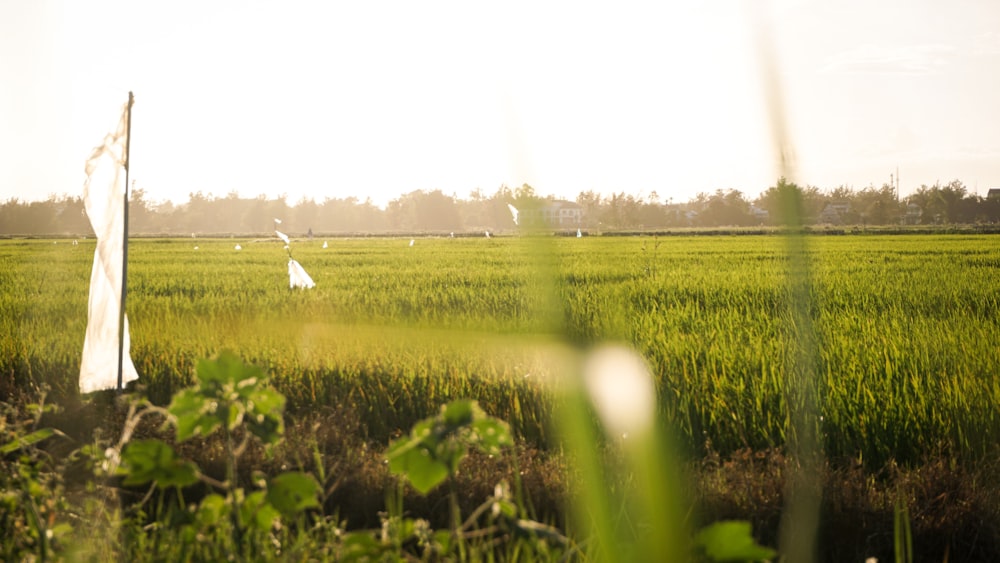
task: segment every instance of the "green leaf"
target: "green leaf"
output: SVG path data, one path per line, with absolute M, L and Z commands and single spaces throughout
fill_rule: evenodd
M 280 513 L 268 502 L 264 491 L 257 491 L 247 496 L 240 507 L 243 522 L 254 527 L 263 532 L 268 532 L 280 518 Z
M 206 389 L 219 389 L 227 387 L 235 390 L 242 383 L 255 379 L 260 380 L 263 376 L 263 371 L 258 367 L 245 364 L 234 352 L 227 350 L 222 350 L 215 359 L 200 359 L 196 366 L 196 375 L 202 387 Z
M 152 481 L 161 487 L 184 487 L 197 482 L 197 467 L 192 463 L 178 458 L 170 446 L 159 440 L 134 440 L 127 445 L 122 453 L 122 463 L 118 470 L 119 474 L 125 475 L 124 485 L 136 485 Z
M 225 498 L 218 494 L 210 494 L 202 499 L 198 507 L 195 517 L 196 523 L 202 528 L 218 525 L 223 522 L 227 512 L 226 502 Z
M 505 422 L 492 418 L 488 417 L 476 421 L 472 424 L 472 428 L 478 439 L 478 447 L 485 452 L 492 454 L 499 454 L 501 447 L 513 445 L 509 427 Z
M 198 435 L 206 436 L 222 425 L 224 419 L 220 415 L 218 401 L 206 398 L 199 393 L 197 389 L 189 388 L 181 391 L 174 395 L 168 410 L 176 419 L 177 429 L 177 441 L 181 442 Z
M 474 400 L 457 400 L 442 406 L 439 416 L 423 420 L 414 425 L 409 436 L 398 440 L 390 445 L 387 455 L 391 473 L 404 475 L 419 492 L 425 493 L 439 484 L 451 474 L 457 472 L 459 465 L 466 455 L 469 446 L 476 446 L 489 453 L 499 453 L 500 447 L 512 444 L 509 427 L 503 422 L 486 415 Z
M 751 534 L 751 523 L 744 521 L 721 521 L 704 528 L 695 536 L 695 542 L 703 548 L 707 556 L 714 561 L 724 562 L 731 561 L 759 561 L 773 559 L 776 555 L 775 550 L 758 545 Z
M 286 399 L 282 394 L 275 390 L 264 387 L 260 387 L 253 390 L 247 399 L 247 412 L 244 419 L 248 430 L 265 444 L 276 444 L 284 434 L 284 424 L 283 415 Z
M 449 474 L 448 466 L 434 458 L 428 449 L 418 440 L 404 438 L 393 443 L 387 452 L 387 456 L 391 473 L 404 475 L 418 492 L 425 494 L 445 480 Z
M 346 562 L 357 561 L 373 561 L 378 560 L 378 556 L 389 548 L 381 543 L 370 533 L 366 532 L 352 532 L 344 535 L 341 550 L 339 554 L 339 560 Z
M 319 486 L 312 476 L 301 472 L 286 472 L 273 478 L 268 485 L 267 492 L 267 501 L 284 516 L 291 516 L 309 508 L 319 508 L 318 496 L 320 492 Z
M 55 430 L 49 428 L 45 428 L 36 431 L 24 436 L 18 437 L 0 447 L 0 454 L 9 454 L 19 449 L 31 446 L 40 442 L 55 434 Z
M 456 428 L 470 424 L 473 420 L 475 412 L 478 408 L 476 401 L 466 399 L 453 401 L 443 406 L 441 416 L 445 424 L 452 428 Z

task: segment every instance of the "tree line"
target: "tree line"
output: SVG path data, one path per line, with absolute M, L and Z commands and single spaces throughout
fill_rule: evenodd
M 286 196 L 245 198 L 233 192 L 223 197 L 191 192 L 188 203 L 151 202 L 142 188 L 131 191 L 129 229 L 131 234 L 171 236 L 186 235 L 271 234 L 278 218 L 288 234 L 364 234 L 433 232 L 438 233 L 511 232 L 517 229 L 507 205 L 511 204 L 520 209 L 540 209 L 557 199 L 539 194 L 528 184 L 513 188 L 502 186 L 491 194 L 477 188 L 464 199 L 435 190 L 415 190 L 390 201 L 384 209 L 355 197 L 316 199 L 306 198 L 290 204 Z M 580 192 L 574 203 L 580 208 L 579 224 L 561 226 L 605 231 L 699 227 L 710 228 L 778 225 L 782 220 L 782 192 L 793 190 L 801 204 L 802 221 L 808 225 L 903 225 L 1000 223 L 1000 197 L 986 197 L 970 192 L 960 180 L 923 186 L 901 199 L 890 184 L 858 190 L 843 186 L 825 191 L 813 186 L 799 186 L 781 179 L 752 200 L 736 189 L 720 189 L 712 193 L 700 193 L 688 202 L 663 201 L 655 191 L 643 198 L 622 192 L 604 195 L 591 191 Z M 47 200 L 27 202 L 14 198 L 0 204 L 0 235 L 36 235 L 91 236 L 92 232 L 81 197 L 51 196 Z

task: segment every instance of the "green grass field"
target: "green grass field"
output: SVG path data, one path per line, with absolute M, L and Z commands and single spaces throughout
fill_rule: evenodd
M 195 361 L 227 348 L 271 373 L 293 411 L 349 400 L 369 441 L 379 447 L 448 400 L 461 397 L 477 398 L 487 412 L 509 422 L 517 438 L 545 449 L 551 446 L 552 389 L 573 374 L 574 354 L 595 342 L 629 342 L 648 360 L 658 384 L 661 408 L 681 444 L 696 457 L 710 449 L 725 455 L 744 448 L 762 450 L 786 443 L 785 359 L 790 343 L 788 256 L 781 236 L 683 236 L 675 237 L 432 239 L 342 239 L 293 241 L 292 253 L 318 284 L 312 291 L 288 288 L 287 255 L 278 240 L 136 239 L 130 245 L 128 312 L 131 324 L 132 356 L 151 398 L 166 404 L 172 392 L 190 383 Z M 812 355 L 822 418 L 821 436 L 827 457 L 858 459 L 874 468 L 891 459 L 910 463 L 933 451 L 972 461 L 996 454 L 1000 436 L 1000 239 L 986 235 L 913 235 L 905 236 L 811 236 L 806 239 L 810 269 L 808 305 L 816 342 Z M 83 338 L 94 241 L 13 240 L 0 242 L 0 390 L 8 396 L 45 385 L 58 396 L 75 394 Z

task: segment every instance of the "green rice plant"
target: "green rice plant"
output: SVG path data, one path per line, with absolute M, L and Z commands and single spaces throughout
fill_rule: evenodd
M 334 401 L 355 402 L 373 441 L 386 443 L 393 431 L 408 427 L 455 396 L 472 397 L 510 423 L 516 436 L 548 448 L 553 397 L 544 382 L 555 369 L 548 357 L 566 340 L 575 346 L 615 339 L 632 344 L 650 363 L 668 422 L 679 430 L 678 447 L 697 456 L 709 440 L 717 453 L 778 447 L 786 443 L 783 351 L 787 332 L 786 252 L 779 236 L 593 237 L 549 240 L 545 252 L 530 251 L 531 239 L 427 239 L 412 248 L 394 239 L 342 239 L 325 248 L 300 241 L 295 256 L 320 284 L 313 291 L 288 290 L 283 249 L 277 243 L 241 240 L 243 251 L 232 251 L 232 240 L 136 240 L 130 251 L 129 308 L 134 358 L 151 399 L 160 404 L 191 382 L 196 360 L 226 347 L 276 376 L 275 383 L 293 410 Z M 833 458 L 860 458 L 875 468 L 890 458 L 916 463 L 924 452 L 941 449 L 972 461 L 994 452 L 1000 427 L 994 371 L 1000 362 L 997 267 L 1000 245 L 989 235 L 810 236 L 807 254 L 812 270 L 808 312 L 816 334 L 817 384 L 824 450 Z M 0 296 L 0 389 L 10 397 L 48 385 L 54 397 L 73 396 L 86 317 L 86 286 L 92 258 L 92 240 L 73 246 L 42 241 L 0 242 L 4 291 Z M 539 262 L 549 264 L 545 277 L 534 272 Z

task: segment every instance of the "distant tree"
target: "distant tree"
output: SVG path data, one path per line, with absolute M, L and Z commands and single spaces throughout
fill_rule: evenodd
M 897 196 L 894 187 L 884 183 L 879 189 L 871 185 L 857 193 L 854 200 L 854 206 L 860 215 L 864 223 L 876 225 L 896 224 L 900 222 L 904 210 L 897 201 Z
M 304 234 L 311 229 L 315 231 L 319 226 L 318 222 L 319 216 L 319 206 L 313 198 L 303 196 L 290 211 L 297 232 Z
M 318 228 L 313 228 L 315 232 L 345 233 L 354 232 L 382 232 L 390 229 L 384 212 L 372 203 L 370 199 L 360 202 L 355 196 L 345 198 L 327 198 L 319 208 Z
M 363 203 L 354 197 L 317 202 L 308 196 L 289 206 L 286 194 L 270 200 L 265 194 L 252 199 L 241 198 L 234 189 L 222 199 L 200 192 L 190 193 L 188 202 L 177 205 L 169 201 L 154 203 L 148 201 L 145 189 L 137 188 L 130 191 L 130 233 L 205 234 L 273 234 L 276 218 L 283 220 L 280 229 L 291 234 L 302 234 L 311 228 L 315 233 L 380 232 L 403 229 L 444 232 L 464 230 L 515 230 L 508 203 L 520 209 L 522 218 L 545 225 L 544 206 L 556 198 L 542 195 L 527 183 L 513 189 L 503 184 L 491 195 L 476 187 L 465 199 L 435 191 L 414 191 L 395 199 L 383 210 L 367 199 Z M 900 224 L 908 212 L 907 204 L 916 205 L 922 212 L 906 218 L 924 223 L 1000 223 L 1000 198 L 989 199 L 970 192 L 957 178 L 947 184 L 922 185 L 901 204 L 892 185 L 870 186 L 860 191 L 842 185 L 825 193 L 815 186 L 801 187 L 783 178 L 756 197 L 753 204 L 769 212 L 773 225 L 790 220 L 785 211 L 789 205 L 796 209 L 795 219 L 800 225 L 817 221 L 828 204 L 849 204 L 836 210 L 843 223 Z M 621 191 L 604 197 L 592 190 L 579 193 L 575 201 L 583 208 L 583 228 L 623 229 L 757 224 L 758 220 L 751 214 L 748 201 L 740 191 L 731 189 L 699 194 L 689 201 L 660 203 L 659 195 L 653 191 L 646 200 Z M 0 203 L 0 235 L 93 234 L 80 197 L 50 195 L 46 201 L 27 202 L 13 199 Z
M 454 198 L 445 194 L 440 189 L 424 193 L 417 200 L 417 211 L 418 229 L 430 231 L 453 231 L 460 228 L 461 224 Z
M 55 198 L 51 196 L 48 200 L 32 202 L 28 204 L 27 208 L 24 212 L 25 230 L 26 234 L 38 235 L 52 233 L 56 232 L 56 221 L 57 211 Z
M 0 208 L 0 230 L 5 234 L 34 235 L 45 233 L 51 233 L 54 225 L 55 212 L 53 202 L 22 202 L 15 198 L 7 201 Z
M 724 190 L 720 189 L 711 195 L 706 195 L 702 198 L 703 206 L 699 213 L 700 223 L 704 226 L 743 226 L 753 224 L 754 220 L 750 213 L 750 205 L 740 191 L 734 189 Z
M 513 230 L 515 227 L 509 210 L 506 204 L 516 201 L 515 193 L 512 189 L 505 185 L 501 185 L 497 190 L 490 198 L 487 204 L 486 215 L 488 222 L 488 226 L 490 230 Z
M 322 204 L 318 205 L 316 231 L 322 233 L 332 233 L 355 232 L 362 230 L 358 218 L 358 202 L 356 198 L 352 197 L 344 199 L 327 197 Z
M 1000 223 L 1000 197 L 990 198 L 988 197 L 980 200 L 979 213 L 980 220 L 991 223 Z
M 828 192 L 827 199 L 832 203 L 848 203 L 852 201 L 856 194 L 852 187 L 842 185 Z
M 56 209 L 56 216 L 54 222 L 57 234 L 72 235 L 80 236 L 93 234 L 93 230 L 87 217 L 82 197 L 65 197 L 55 201 Z
M 794 183 L 782 177 L 775 185 L 762 192 L 755 202 L 757 206 L 768 211 L 772 224 L 796 227 L 808 223 L 807 216 L 806 191 Z M 817 191 L 810 190 L 810 199 L 815 200 Z
M 922 210 L 921 223 L 948 223 L 971 222 L 975 220 L 980 206 L 978 197 L 969 194 L 963 183 L 958 180 L 954 180 L 943 187 L 939 182 L 931 186 L 923 185 L 907 198 L 907 202 L 917 204 Z
M 513 197 L 514 203 L 518 203 L 523 205 L 532 203 L 542 200 L 536 193 L 535 189 L 526 182 L 514 190 Z
M 481 230 L 487 224 L 486 219 L 487 200 L 483 195 L 479 189 L 470 194 L 470 199 L 464 200 L 460 199 L 456 201 L 456 208 L 463 229 Z
M 603 214 L 602 221 L 608 228 L 615 229 L 630 229 L 637 228 L 639 224 L 639 204 L 632 195 L 622 192 L 618 192 L 605 199 L 605 209 Z
M 189 198 L 187 203 L 181 205 L 178 213 L 174 213 L 178 220 L 178 224 L 182 232 L 190 232 L 193 234 L 200 234 L 205 232 L 205 226 L 211 222 L 206 218 L 210 217 L 210 211 L 208 208 L 209 197 L 206 197 L 201 191 L 189 193 Z
M 584 192 L 580 192 L 576 199 L 576 203 L 582 207 L 582 216 L 583 226 L 590 228 L 595 228 L 599 227 L 602 213 L 602 199 L 600 195 L 592 190 Z
M 545 200 L 537 195 L 533 187 L 526 183 L 513 190 L 513 197 L 510 203 L 519 211 L 518 227 L 522 228 L 539 227 L 545 227 L 549 224 L 544 214 Z M 514 227 L 512 213 L 507 209 L 505 219 L 500 222 L 500 228 L 507 226 Z
M 391 224 L 396 230 L 405 231 L 453 231 L 461 227 L 461 222 L 454 199 L 439 190 L 428 192 L 416 190 L 388 203 L 387 212 Z
M 395 231 L 403 231 L 408 232 L 417 230 L 416 204 L 415 200 L 419 191 L 414 191 L 399 197 L 388 202 L 386 210 L 390 230 Z
M 267 204 L 267 217 L 261 222 L 265 223 L 261 227 L 265 233 L 272 233 L 274 226 L 274 217 L 283 221 L 282 225 L 286 231 L 291 231 L 297 229 L 305 230 L 306 226 L 296 225 L 290 207 L 287 202 L 287 194 L 281 194 L 273 200 L 266 200 Z
M 660 204 L 656 196 L 656 192 L 652 192 L 650 201 L 644 202 L 640 202 L 637 214 L 637 219 L 640 225 L 645 228 L 662 228 L 670 225 L 664 205 Z
M 949 223 L 957 223 L 972 222 L 974 219 L 974 210 L 975 196 L 970 195 L 965 185 L 960 181 L 956 179 L 950 182 L 946 185 L 940 188 L 941 198 L 944 202 L 945 206 L 945 215 Z
M 135 188 L 129 191 L 130 198 L 129 207 L 129 229 L 130 233 L 142 233 L 146 234 L 156 232 L 159 218 L 150 207 L 150 205 L 146 198 L 146 191 L 142 188 Z
M 370 198 L 366 198 L 364 202 L 356 205 L 357 218 L 359 223 L 359 230 L 363 232 L 383 232 L 388 230 L 388 220 L 386 212 L 381 209 L 372 202 Z
M 273 231 L 275 228 L 274 218 L 283 218 L 272 214 L 271 205 L 266 195 L 261 194 L 252 199 L 245 199 L 242 203 L 240 213 L 240 223 L 242 232 L 246 233 L 263 234 L 273 235 Z

